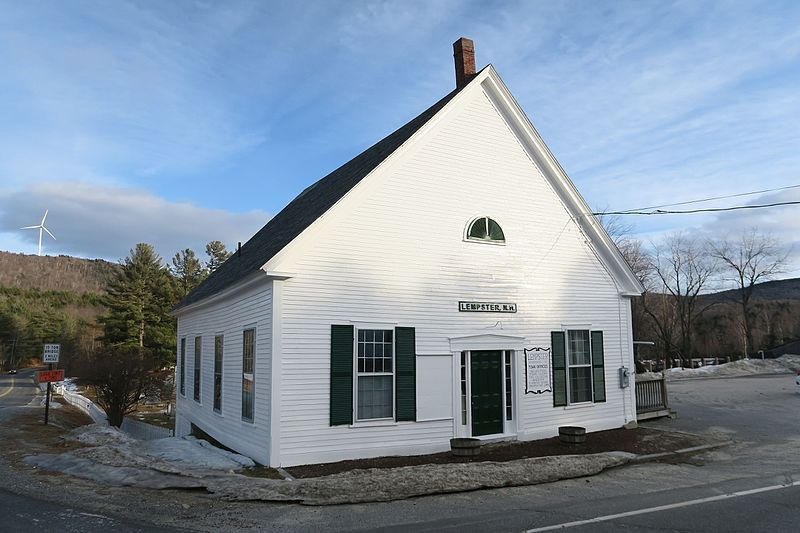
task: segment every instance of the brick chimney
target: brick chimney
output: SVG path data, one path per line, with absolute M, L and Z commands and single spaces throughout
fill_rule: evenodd
M 474 77 L 476 72 L 474 52 L 474 44 L 472 40 L 462 37 L 453 43 L 456 75 L 456 88 L 460 88 L 464 86 Z

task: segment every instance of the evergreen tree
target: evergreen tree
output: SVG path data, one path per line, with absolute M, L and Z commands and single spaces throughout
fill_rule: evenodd
M 103 329 L 103 341 L 109 345 L 134 346 L 148 349 L 163 365 L 173 361 L 175 356 L 175 322 L 169 313 L 176 300 L 176 296 L 168 269 L 162 265 L 162 260 L 151 245 L 140 242 L 131 252 L 130 256 L 123 261 L 122 268 L 115 279 L 110 283 L 105 303 L 109 310 L 108 314 L 101 318 Z
M 176 279 L 178 296 L 181 299 L 194 289 L 207 276 L 208 272 L 203 266 L 193 250 L 187 248 L 175 254 L 172 260 L 172 272 Z
M 210 241 L 206 246 L 206 253 L 209 257 L 206 266 L 209 272 L 213 272 L 233 254 L 227 251 L 225 244 L 218 240 Z

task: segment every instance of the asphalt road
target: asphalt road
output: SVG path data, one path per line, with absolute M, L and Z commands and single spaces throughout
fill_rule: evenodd
M 14 375 L 4 374 L 0 374 L 0 417 L 3 417 L 3 412 L 9 412 L 9 409 L 25 406 L 32 400 L 38 391 L 32 380 L 33 371 L 27 370 Z
M 110 530 L 126 532 L 145 532 L 176 531 L 143 523 L 129 517 L 118 517 L 108 514 L 99 514 L 80 507 L 20 495 L 0 487 L 0 532 L 7 533 L 38 531 L 43 532 L 106 532 Z M 5 424 L 11 416 L 25 409 L 34 408 L 41 412 L 40 402 L 43 395 L 33 381 L 34 370 L 24 370 L 15 375 L 0 374 L 0 425 Z
M 797 531 L 800 527 L 800 432 L 800 395 L 795 392 L 794 377 L 780 376 L 695 380 L 670 383 L 671 400 L 680 417 L 648 422 L 648 426 L 728 437 L 734 445 L 677 461 L 628 466 L 591 477 L 541 485 L 427 497 L 388 503 L 316 507 L 281 504 L 223 502 L 210 496 L 176 491 L 104 490 L 95 498 L 58 504 L 48 498 L 31 499 L 0 490 L 0 516 L 9 517 L 0 522 L 0 530 L 86 531 L 120 530 L 125 531 L 163 531 L 174 525 L 208 531 L 271 531 L 454 531 L 547 531 L 551 530 L 652 532 L 657 531 Z M 0 424 L 5 403 L 25 404 L 33 390 L 24 388 L 0 397 Z M 102 507 L 102 500 L 127 499 L 135 505 Z M 0 380 L 0 395 L 7 391 L 6 379 Z

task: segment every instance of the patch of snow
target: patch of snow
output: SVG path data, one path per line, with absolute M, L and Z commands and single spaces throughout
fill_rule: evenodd
M 65 436 L 65 439 L 82 443 L 87 445 L 94 446 L 114 445 L 121 446 L 132 446 L 138 442 L 115 427 L 96 424 L 87 425 L 75 429 Z
M 659 372 L 644 372 L 642 373 L 638 373 L 634 376 L 636 380 L 644 381 L 658 379 L 662 379 L 662 374 Z
M 78 392 L 78 387 L 76 383 L 77 378 L 72 377 L 66 377 L 61 383 L 60 381 L 60 386 L 69 391 Z
M 214 446 L 207 441 L 189 436 L 184 437 L 172 437 L 147 441 L 142 444 L 145 453 L 151 457 L 155 457 L 168 462 L 190 466 L 227 471 L 247 467 L 255 466 L 254 462 L 246 457 Z
M 669 369 L 666 373 L 669 379 L 677 379 L 726 376 L 742 376 L 764 374 L 781 374 L 800 370 L 800 356 L 786 355 L 776 359 L 744 359 L 718 365 L 710 365 L 692 369 L 676 368 Z
M 197 487 L 204 486 L 199 479 L 224 475 L 236 475 L 232 471 L 256 465 L 251 459 L 216 447 L 205 441 L 190 437 L 172 437 L 148 441 L 139 441 L 113 427 L 96 424 L 77 428 L 66 435 L 65 439 L 82 443 L 85 447 L 61 454 L 28 456 L 24 459 L 27 463 L 48 469 L 82 477 L 113 485 L 134 485 L 155 488 L 182 487 Z

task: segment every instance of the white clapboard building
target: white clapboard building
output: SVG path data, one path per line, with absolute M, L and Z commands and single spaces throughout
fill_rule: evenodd
M 455 42 L 457 88 L 399 129 L 303 191 L 174 309 L 178 322 L 177 435 L 204 434 L 264 465 L 286 466 L 379 456 L 422 454 L 447 450 L 452 437 L 477 437 L 488 440 L 528 440 L 556 436 L 561 425 L 580 425 L 592 431 L 621 427 L 636 418 L 634 388 L 621 382 L 621 369 L 633 367 L 630 301 L 643 287 L 491 65 L 476 73 L 471 40 Z

